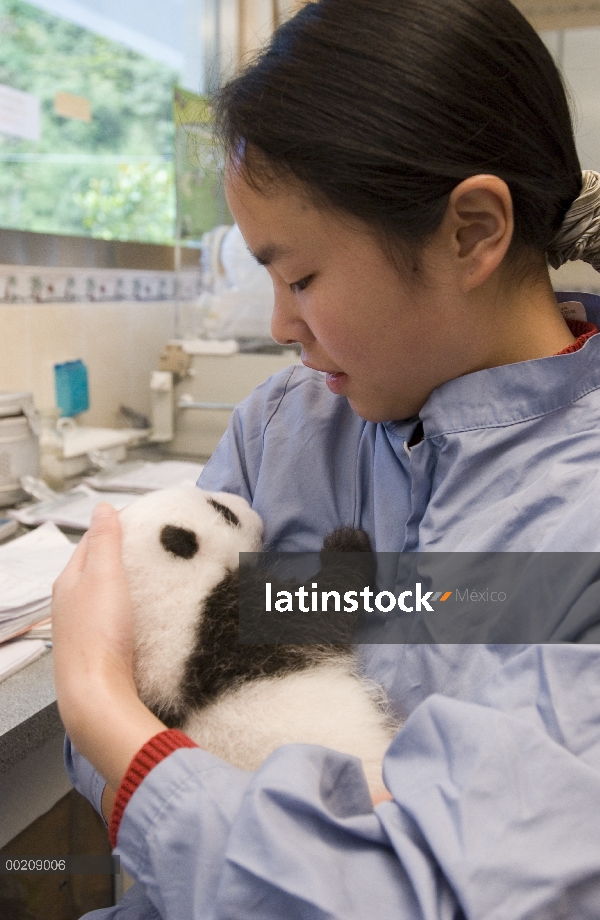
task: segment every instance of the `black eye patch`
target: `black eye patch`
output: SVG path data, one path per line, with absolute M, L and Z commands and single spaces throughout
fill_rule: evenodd
M 233 511 L 224 505 L 211 498 L 206 499 L 210 505 L 222 515 L 226 522 L 232 526 L 236 527 L 240 527 L 240 521 Z
M 190 560 L 199 550 L 199 543 L 196 534 L 191 530 L 173 525 L 166 525 L 161 529 L 160 542 L 165 550 L 175 556 Z

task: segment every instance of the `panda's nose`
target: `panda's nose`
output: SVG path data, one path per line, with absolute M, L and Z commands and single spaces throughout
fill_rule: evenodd
M 196 533 L 193 531 L 179 526 L 171 525 L 166 525 L 161 529 L 160 542 L 165 550 L 175 556 L 186 559 L 190 559 L 196 555 L 199 550 L 199 542 Z

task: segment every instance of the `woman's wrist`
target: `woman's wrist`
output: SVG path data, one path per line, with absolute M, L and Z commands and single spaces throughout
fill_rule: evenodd
M 165 725 L 149 711 L 140 700 L 131 679 L 125 674 L 112 673 L 108 676 L 99 670 L 85 682 L 78 683 L 74 680 L 58 695 L 59 709 L 66 730 L 74 745 L 81 754 L 87 758 L 113 789 L 117 789 L 132 759 L 150 738 L 165 730 Z

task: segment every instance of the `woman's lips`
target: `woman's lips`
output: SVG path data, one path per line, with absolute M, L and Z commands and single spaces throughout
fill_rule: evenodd
M 326 383 L 331 392 L 337 395 L 341 395 L 345 388 L 346 383 L 348 379 L 347 374 L 343 372 L 326 372 Z
M 317 371 L 325 374 L 326 383 L 331 392 L 337 394 L 341 394 L 348 378 L 346 373 L 339 371 L 331 371 L 311 365 L 303 356 L 301 358 L 302 362 L 305 366 Z

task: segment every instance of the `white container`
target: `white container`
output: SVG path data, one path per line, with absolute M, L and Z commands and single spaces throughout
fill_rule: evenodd
M 6 507 L 27 497 L 20 484 L 21 476 L 28 475 L 39 477 L 39 428 L 31 394 L 24 392 L 0 393 L 0 507 Z
M 219 354 L 197 353 L 203 350 L 195 343 L 190 343 L 191 365 L 187 375 L 180 378 L 174 385 L 171 405 L 174 406 L 174 436 L 169 447 L 169 453 L 207 457 L 211 456 L 227 427 L 231 413 L 228 407 L 239 403 L 257 386 L 273 374 L 300 361 L 299 355 L 292 350 L 277 354 L 246 353 L 234 352 Z M 188 342 L 179 341 L 184 350 L 188 352 Z M 226 346 L 227 343 L 209 342 L 211 346 Z

